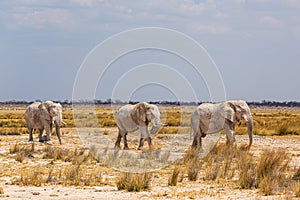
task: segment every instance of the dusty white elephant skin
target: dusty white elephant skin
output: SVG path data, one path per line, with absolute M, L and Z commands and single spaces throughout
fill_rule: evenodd
M 63 122 L 62 119 L 62 107 L 60 103 L 55 103 L 51 101 L 47 101 L 42 103 L 40 102 L 35 102 L 28 106 L 25 112 L 25 119 L 27 127 L 29 131 L 29 141 L 33 141 L 33 136 L 32 132 L 34 129 L 39 130 L 39 142 L 50 142 L 51 133 L 53 125 L 54 123 L 56 127 L 56 133 L 60 144 L 62 143 L 61 138 L 60 127 Z M 46 132 L 46 136 L 43 136 L 43 130 L 47 131 Z
M 155 105 L 144 102 L 141 102 L 134 105 L 129 104 L 124 106 L 119 109 L 115 116 L 116 121 L 118 128 L 118 135 L 117 140 L 115 144 L 115 148 L 120 148 L 120 144 L 122 137 L 124 142 L 124 149 L 129 149 L 128 146 L 126 137 L 129 132 L 133 132 L 139 130 L 141 135 L 140 136 L 140 140 L 138 149 L 140 150 L 143 146 L 146 139 L 150 149 L 151 145 L 151 140 L 152 140 L 150 135 L 157 133 L 161 125 L 160 120 L 160 113 L 158 107 Z M 152 127 L 149 134 L 148 126 L 151 121 Z
M 201 146 L 201 137 L 205 137 L 208 133 L 209 134 L 217 133 L 223 129 L 226 136 L 227 142 L 233 146 L 236 142 L 234 132 L 234 130 L 236 123 L 243 119 L 247 122 L 249 139 L 249 144 L 248 148 L 250 148 L 252 144 L 253 140 L 253 121 L 250 109 L 246 102 L 242 100 L 235 100 L 231 101 L 227 101 L 220 103 L 214 104 L 208 103 L 204 103 L 197 107 L 191 117 L 191 126 L 193 133 L 193 140 L 192 147 L 196 148 Z

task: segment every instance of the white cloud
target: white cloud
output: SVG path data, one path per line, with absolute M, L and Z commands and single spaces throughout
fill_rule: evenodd
M 216 35 L 221 34 L 227 34 L 231 32 L 232 32 L 231 28 L 223 24 L 209 24 L 193 23 L 194 24 L 190 24 L 190 27 L 194 32 L 210 34 Z
M 16 29 L 29 27 L 30 28 L 42 29 L 51 27 L 62 28 L 68 27 L 73 24 L 72 18 L 71 15 L 68 10 L 56 8 L 50 8 L 34 9 L 26 7 L 18 7 L 13 9 L 13 11 L 11 15 L 11 23 L 8 24 L 9 28 Z
M 260 21 L 261 24 L 276 28 L 281 27 L 282 27 L 284 23 L 280 20 L 272 16 L 265 16 L 261 18 Z
M 94 0 L 72 0 L 74 3 L 79 5 L 80 6 L 87 7 L 91 7 L 93 4 Z

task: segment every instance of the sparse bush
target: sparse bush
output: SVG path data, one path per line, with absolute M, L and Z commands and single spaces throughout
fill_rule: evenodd
M 15 155 L 15 160 L 21 163 L 25 160 L 26 156 L 25 152 L 21 151 L 19 152 Z
M 299 167 L 294 174 L 292 178 L 292 179 L 296 181 L 300 181 L 300 167 Z
M 80 183 L 81 174 L 79 174 L 80 172 L 80 165 L 69 165 L 71 166 L 67 166 L 64 171 L 64 176 L 62 182 L 62 184 L 67 186 L 68 185 L 73 185 L 77 186 L 81 184 Z
M 281 136 L 286 135 L 298 135 L 300 134 L 296 131 L 289 130 L 288 125 L 284 124 L 282 125 L 281 125 L 277 131 L 277 134 Z
M 10 145 L 9 153 L 12 154 L 19 152 L 21 148 L 19 144 L 17 143 L 13 144 L 15 145 Z
M 294 194 L 296 197 L 300 197 L 300 182 L 296 182 L 293 186 L 293 190 Z
M 178 181 L 178 177 L 180 172 L 180 170 L 179 166 L 177 166 L 175 165 L 172 175 L 169 179 L 168 181 L 168 185 L 171 186 L 176 186 Z
M 257 183 L 260 190 L 264 195 L 268 195 L 272 194 L 275 189 L 279 186 L 284 185 L 282 184 L 286 181 L 286 177 L 287 171 L 289 167 L 288 165 L 290 161 L 289 155 L 287 154 L 285 150 L 281 149 L 277 149 L 279 150 L 264 150 L 261 155 L 258 162 L 257 167 Z
M 233 161 L 237 156 L 239 151 L 242 151 L 242 149 L 238 149 L 235 147 L 230 146 L 225 144 L 217 144 L 213 149 L 206 157 L 204 160 L 205 162 L 205 169 L 204 180 L 214 180 L 218 178 L 232 178 L 234 174 L 234 170 L 233 168 L 234 166 L 232 165 Z
M 118 190 L 126 190 L 130 192 L 134 191 L 139 192 L 142 190 L 146 190 L 149 189 L 150 185 L 151 175 L 148 173 L 139 174 L 129 173 L 125 173 L 119 178 L 121 179 L 117 182 L 117 186 Z
M 192 148 L 190 149 L 189 149 L 184 158 L 184 162 L 186 166 L 188 177 L 188 179 L 192 181 L 196 181 L 198 177 L 198 174 L 201 168 L 202 163 L 201 163 L 198 155 L 199 151 L 199 148 Z
M 94 169 L 91 173 L 87 174 L 87 177 L 83 180 L 82 180 L 84 184 L 84 185 L 89 186 L 94 186 L 98 185 L 102 183 L 102 173 L 101 169 L 98 168 Z
M 240 154 L 238 158 L 238 162 L 239 178 L 239 183 L 242 189 L 248 189 L 254 186 L 255 186 L 256 176 L 256 164 L 253 159 L 253 154 L 251 154 L 248 152 L 240 152 Z
M 283 125 L 279 127 L 278 132 L 277 130 L 278 135 L 288 135 L 288 127 L 285 125 Z
M 67 159 L 69 154 L 69 150 L 50 146 L 46 146 L 43 150 L 43 152 L 45 152 L 43 156 L 43 159 L 53 159 L 54 161 L 59 160 L 65 161 L 69 160 Z
M 81 164 L 90 161 L 94 159 L 92 155 L 89 153 L 87 153 L 84 149 L 78 150 L 77 147 L 74 151 L 66 149 L 63 149 L 55 147 L 48 146 L 46 147 L 45 147 L 43 151 L 45 152 L 43 158 L 46 159 L 53 159 L 54 161 L 59 160 L 66 162 L 73 162 L 71 163 L 75 165 L 77 164 Z
M 203 180 L 214 180 L 218 177 L 219 171 L 220 170 L 219 163 L 217 159 L 214 155 L 208 155 L 208 157 L 206 157 L 205 161 L 205 165 L 204 169 L 205 168 Z
M 20 146 L 19 144 L 15 143 L 15 144 L 10 146 L 9 153 L 12 154 L 16 154 L 15 156 L 15 160 L 20 162 L 22 163 L 26 157 L 31 157 L 33 152 L 34 152 L 35 148 L 34 142 L 33 144 L 32 142 L 31 146 Z
M 21 173 L 21 175 L 20 179 L 15 182 L 17 183 L 26 186 L 30 185 L 37 186 L 41 186 L 46 181 L 43 178 L 44 170 L 39 166 L 38 166 L 33 169 L 27 169 L 29 168 L 24 169 Z

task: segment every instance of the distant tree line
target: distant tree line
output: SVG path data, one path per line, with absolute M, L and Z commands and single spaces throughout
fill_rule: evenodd
M 61 103 L 63 105 L 82 104 L 108 105 L 112 104 L 115 105 L 121 105 L 129 103 L 130 104 L 134 104 L 139 102 L 137 101 L 129 101 L 129 102 L 118 100 L 114 100 L 109 99 L 105 100 L 87 100 L 71 101 L 67 100 L 61 101 L 53 101 Z M 250 105 L 255 106 L 260 106 L 279 107 L 300 107 L 300 102 L 294 101 L 286 101 L 282 102 L 276 101 L 270 101 L 265 100 L 261 101 L 256 101 L 246 102 Z M 183 105 L 186 106 L 195 106 L 199 105 L 205 102 L 190 102 L 170 101 L 149 101 L 149 103 L 154 104 L 166 105 L 175 106 Z M 17 101 L 14 100 L 10 101 L 0 102 L 0 105 L 28 105 L 34 102 L 35 101 Z M 40 100 L 35 100 L 38 101 L 42 101 Z

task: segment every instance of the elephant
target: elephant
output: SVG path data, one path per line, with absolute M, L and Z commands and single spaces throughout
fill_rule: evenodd
M 155 105 L 144 102 L 141 102 L 134 105 L 128 104 L 121 107 L 117 112 L 115 116 L 117 127 L 118 125 L 118 135 L 117 140 L 114 147 L 120 149 L 120 142 L 123 137 L 124 147 L 125 150 L 129 149 L 128 146 L 126 137 L 128 132 L 132 132 L 140 130 L 140 139 L 138 149 L 140 151 L 143 146 L 146 139 L 150 150 L 152 140 L 149 134 L 148 125 L 151 121 L 152 127 L 150 131 L 150 135 L 157 133 L 161 125 L 160 120 L 160 113 L 158 107 Z
M 227 143 L 228 144 L 234 145 L 236 142 L 234 134 L 234 131 L 236 123 L 243 119 L 247 122 L 248 133 L 249 137 L 249 144 L 247 148 L 250 149 L 253 141 L 253 121 L 250 109 L 246 102 L 242 100 L 233 100 L 231 101 L 227 101 L 220 103 L 214 104 L 208 103 L 204 103 L 197 107 L 195 111 L 192 113 L 191 120 L 191 128 L 193 132 L 193 137 L 194 137 L 192 145 L 193 148 L 201 147 L 201 137 L 205 137 L 207 134 L 211 134 L 216 133 L 223 130 L 226 135 Z
M 49 142 L 50 140 L 53 125 L 55 122 L 56 128 L 56 133 L 60 144 L 62 144 L 61 139 L 60 126 L 64 123 L 62 120 L 62 107 L 60 103 L 55 103 L 51 101 L 46 101 L 42 103 L 40 102 L 35 102 L 28 106 L 25 112 L 25 119 L 27 127 L 29 131 L 29 141 L 33 141 L 33 136 L 32 132 L 35 128 L 39 130 L 39 142 Z M 43 132 L 44 128 L 46 132 L 46 137 L 43 136 Z

